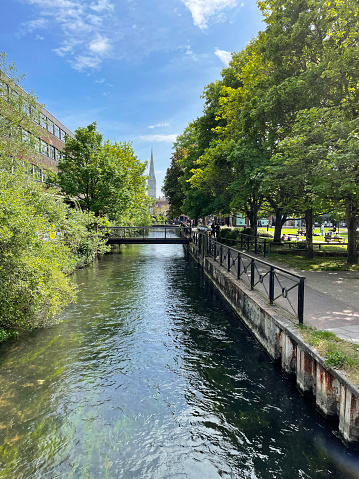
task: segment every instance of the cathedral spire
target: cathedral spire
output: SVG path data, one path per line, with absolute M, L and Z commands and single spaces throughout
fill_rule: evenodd
M 148 184 L 148 195 L 154 198 L 156 198 L 156 180 L 154 167 L 153 154 L 153 150 L 151 147 L 151 155 L 150 166 Z

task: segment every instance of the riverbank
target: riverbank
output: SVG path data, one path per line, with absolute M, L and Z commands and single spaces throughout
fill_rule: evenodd
M 327 420 L 336 422 L 340 434 L 343 440 L 357 447 L 359 446 L 359 391 L 356 385 L 352 384 L 342 372 L 331 367 L 326 367 L 325 360 L 314 347 L 307 344 L 299 329 L 281 313 L 276 307 L 268 305 L 262 297 L 247 288 L 242 282 L 237 280 L 223 267 L 210 258 L 201 256 L 195 244 L 189 244 L 188 250 L 192 257 L 200 264 L 204 271 L 244 323 L 264 348 L 272 359 L 280 364 L 283 371 L 294 378 L 301 394 L 312 397 L 316 407 Z M 308 297 L 305 302 L 309 308 Z

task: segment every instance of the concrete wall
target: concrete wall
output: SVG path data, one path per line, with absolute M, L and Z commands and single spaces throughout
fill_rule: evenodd
M 325 368 L 323 359 L 314 348 L 305 343 L 303 337 L 296 326 L 279 313 L 277 309 L 267 304 L 259 294 L 252 291 L 242 282 L 236 279 L 215 261 L 199 252 L 197 246 L 192 243 L 185 247 L 191 255 L 202 267 L 205 273 L 267 352 L 272 359 L 280 363 L 283 371 L 296 380 L 297 387 L 302 394 L 312 397 L 316 407 L 326 419 L 337 422 L 339 431 L 344 441 L 359 446 L 359 390 L 345 378 L 341 372 L 331 368 Z

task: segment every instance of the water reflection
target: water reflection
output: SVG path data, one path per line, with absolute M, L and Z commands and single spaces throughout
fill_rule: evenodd
M 78 272 L 74 278 L 81 288 L 78 303 L 66 309 L 61 324 L 0 347 L 0 380 L 1 384 L 0 417 L 0 478 L 194 478 L 337 478 L 359 478 L 359 456 L 344 447 L 312 407 L 300 398 L 293 386 L 279 372 L 194 264 L 187 260 L 180 245 L 124 247 L 122 254 L 108 255 L 91 268 Z

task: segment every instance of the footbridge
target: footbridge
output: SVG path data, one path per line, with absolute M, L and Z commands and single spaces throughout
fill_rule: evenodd
M 192 240 L 192 232 L 190 227 L 168 226 L 161 226 L 139 227 L 120 226 L 110 227 L 99 227 L 99 229 L 107 239 L 107 244 L 189 244 Z

